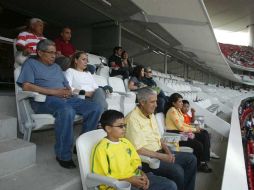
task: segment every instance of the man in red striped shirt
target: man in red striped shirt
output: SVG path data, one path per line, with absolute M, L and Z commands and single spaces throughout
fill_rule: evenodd
M 43 39 L 45 39 L 45 37 L 43 37 L 43 34 L 44 24 L 42 20 L 37 18 L 31 18 L 29 22 L 28 30 L 20 33 L 17 38 L 17 40 L 16 47 L 18 51 L 22 51 L 24 56 L 32 55 L 36 55 L 36 47 L 39 41 Z

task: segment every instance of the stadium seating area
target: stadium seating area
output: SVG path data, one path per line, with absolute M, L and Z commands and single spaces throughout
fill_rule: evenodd
M 253 104 L 253 100 L 247 100 L 246 102 L 245 100 L 239 108 L 239 120 L 242 132 L 243 145 L 245 160 L 246 169 L 248 181 L 249 189 L 252 190 L 254 189 L 254 172 L 253 168 L 254 162 L 254 154 L 253 129 L 254 125 L 253 120 L 253 112 L 254 108 Z M 248 119 L 251 118 L 251 120 Z
M 219 43 L 221 50 L 225 57 L 235 64 L 238 65 L 246 67 L 254 68 L 254 50 L 252 47 L 244 46 L 233 45 L 229 44 L 225 44 Z

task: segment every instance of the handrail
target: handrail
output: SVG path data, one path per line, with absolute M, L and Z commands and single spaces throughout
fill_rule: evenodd
M 9 44 L 13 44 L 14 43 L 14 39 L 12 39 L 0 36 L 0 42 L 4 42 Z
M 238 98 L 235 102 L 233 108 L 231 119 L 231 126 L 228 141 L 227 151 L 223 177 L 222 186 L 221 190 L 248 190 L 248 186 L 246 172 L 245 162 L 243 149 L 241 133 L 240 126 L 240 122 L 238 113 L 238 109 L 241 104 L 242 100 L 244 100 L 248 98 L 253 97 L 253 94 L 249 93 Z

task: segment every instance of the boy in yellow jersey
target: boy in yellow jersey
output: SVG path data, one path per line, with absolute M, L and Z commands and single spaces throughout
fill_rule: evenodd
M 107 136 L 100 141 L 93 149 L 91 157 L 91 172 L 94 173 L 130 182 L 132 186 L 131 189 L 134 190 L 140 189 L 147 190 L 177 190 L 176 184 L 172 181 L 164 177 L 156 176 L 151 173 L 145 174 L 141 169 L 141 162 L 140 158 L 132 144 L 128 140 L 124 138 L 125 132 L 124 114 L 115 110 L 107 110 L 102 114 L 101 119 L 101 124 L 102 128 L 107 132 Z M 102 186 L 99 187 L 103 190 Z

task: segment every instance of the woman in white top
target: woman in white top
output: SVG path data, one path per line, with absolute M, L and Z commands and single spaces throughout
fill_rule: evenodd
M 99 104 L 105 110 L 103 111 L 107 110 L 108 105 L 107 104 L 106 99 L 106 95 L 105 91 L 101 88 L 99 88 L 93 77 L 89 71 L 87 71 L 88 56 L 85 52 L 81 51 L 75 53 L 72 57 L 70 69 L 66 70 L 65 75 L 74 94 L 85 95 L 86 99 L 89 99 Z

